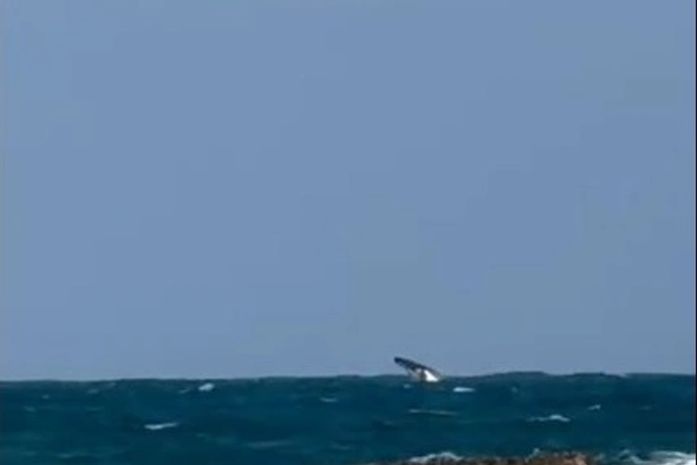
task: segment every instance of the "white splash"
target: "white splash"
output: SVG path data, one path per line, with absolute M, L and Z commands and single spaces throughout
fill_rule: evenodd
M 527 420 L 533 422 L 560 422 L 567 423 L 571 421 L 570 419 L 562 415 L 558 414 L 552 414 L 552 415 L 541 417 L 533 417 Z
M 448 461 L 455 461 L 463 458 L 449 451 L 439 453 L 429 454 L 422 456 L 410 458 L 408 461 L 409 463 L 420 464 L 427 464 L 431 462 L 444 463 Z
M 144 428 L 151 431 L 155 431 L 172 428 L 179 426 L 177 422 L 165 422 L 167 423 L 147 424 L 144 427 Z
M 337 398 L 331 397 L 321 397 L 320 400 L 321 402 L 326 403 L 335 403 L 338 401 Z
M 651 454 L 648 463 L 658 465 L 695 465 L 696 459 L 695 454 L 692 454 L 674 451 L 658 451 Z
M 596 404 L 594 405 L 589 406 L 587 410 L 591 411 L 595 411 L 603 409 L 601 404 Z
M 656 451 L 649 454 L 648 458 L 642 458 L 638 456 L 631 450 L 623 450 L 617 457 L 617 462 L 630 465 L 695 465 L 695 454 L 676 451 Z
M 207 392 L 211 391 L 215 388 L 215 384 L 213 383 L 204 383 L 198 387 L 198 391 L 201 392 Z
M 424 370 L 424 373 L 423 380 L 428 383 L 436 383 L 440 381 L 441 379 L 440 377 L 429 370 Z
M 462 386 L 457 386 L 453 388 L 453 392 L 458 393 L 470 393 L 475 392 L 475 389 L 470 387 Z

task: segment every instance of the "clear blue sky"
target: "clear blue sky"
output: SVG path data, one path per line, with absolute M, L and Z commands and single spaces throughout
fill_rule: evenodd
M 447 1 L 441 0 L 149 1 L 7 0 L 1 6 L 2 286 L 0 300 L 0 378 L 100 378 L 140 376 L 252 376 L 278 374 L 381 373 L 395 371 L 390 358 L 397 353 L 430 362 L 448 373 L 471 374 L 509 370 L 694 372 L 695 310 L 695 87 L 694 1 Z

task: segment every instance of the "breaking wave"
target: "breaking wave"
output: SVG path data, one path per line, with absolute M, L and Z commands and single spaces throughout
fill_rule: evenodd
M 532 417 L 527 420 L 530 422 L 558 422 L 567 423 L 571 421 L 569 418 L 559 414 L 550 414 L 552 415 L 544 416 Z
M 166 422 L 164 423 L 160 423 L 148 424 L 144 425 L 144 429 L 151 431 L 155 431 L 173 428 L 177 427 L 179 424 L 176 422 Z
M 448 451 L 442 452 L 413 457 L 408 459 L 408 463 L 419 464 L 439 463 L 449 461 L 454 461 L 462 459 L 463 457 Z

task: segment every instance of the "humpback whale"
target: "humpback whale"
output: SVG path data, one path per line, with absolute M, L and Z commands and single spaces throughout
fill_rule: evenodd
M 407 374 L 414 380 L 420 382 L 432 383 L 441 381 L 444 376 L 434 369 L 420 363 L 401 357 L 395 357 L 394 362 L 401 367 L 406 370 Z

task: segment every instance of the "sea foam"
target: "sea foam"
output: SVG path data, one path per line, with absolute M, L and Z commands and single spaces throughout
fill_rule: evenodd
M 696 457 L 694 453 L 686 453 L 675 451 L 658 451 L 650 454 L 649 460 L 645 461 L 650 464 L 661 465 L 695 465 L 696 461 Z
M 570 419 L 562 415 L 558 414 L 551 414 L 551 415 L 540 417 L 532 417 L 527 420 L 533 422 L 560 422 L 567 423 L 571 421 Z
M 458 393 L 470 393 L 475 392 L 475 389 L 470 387 L 462 386 L 457 386 L 453 388 L 453 392 Z
M 429 454 L 422 456 L 413 457 L 408 460 L 408 463 L 421 464 L 425 464 L 438 461 L 438 463 L 448 461 L 454 461 L 462 459 L 462 457 L 448 451 L 444 451 L 439 453 Z
M 177 422 L 167 422 L 165 423 L 148 424 L 144 425 L 144 428 L 151 431 L 155 431 L 172 428 L 179 426 Z
M 205 383 L 199 386 L 198 389 L 199 392 L 207 392 L 212 391 L 215 387 L 215 385 L 216 384 L 208 382 L 210 383 Z

